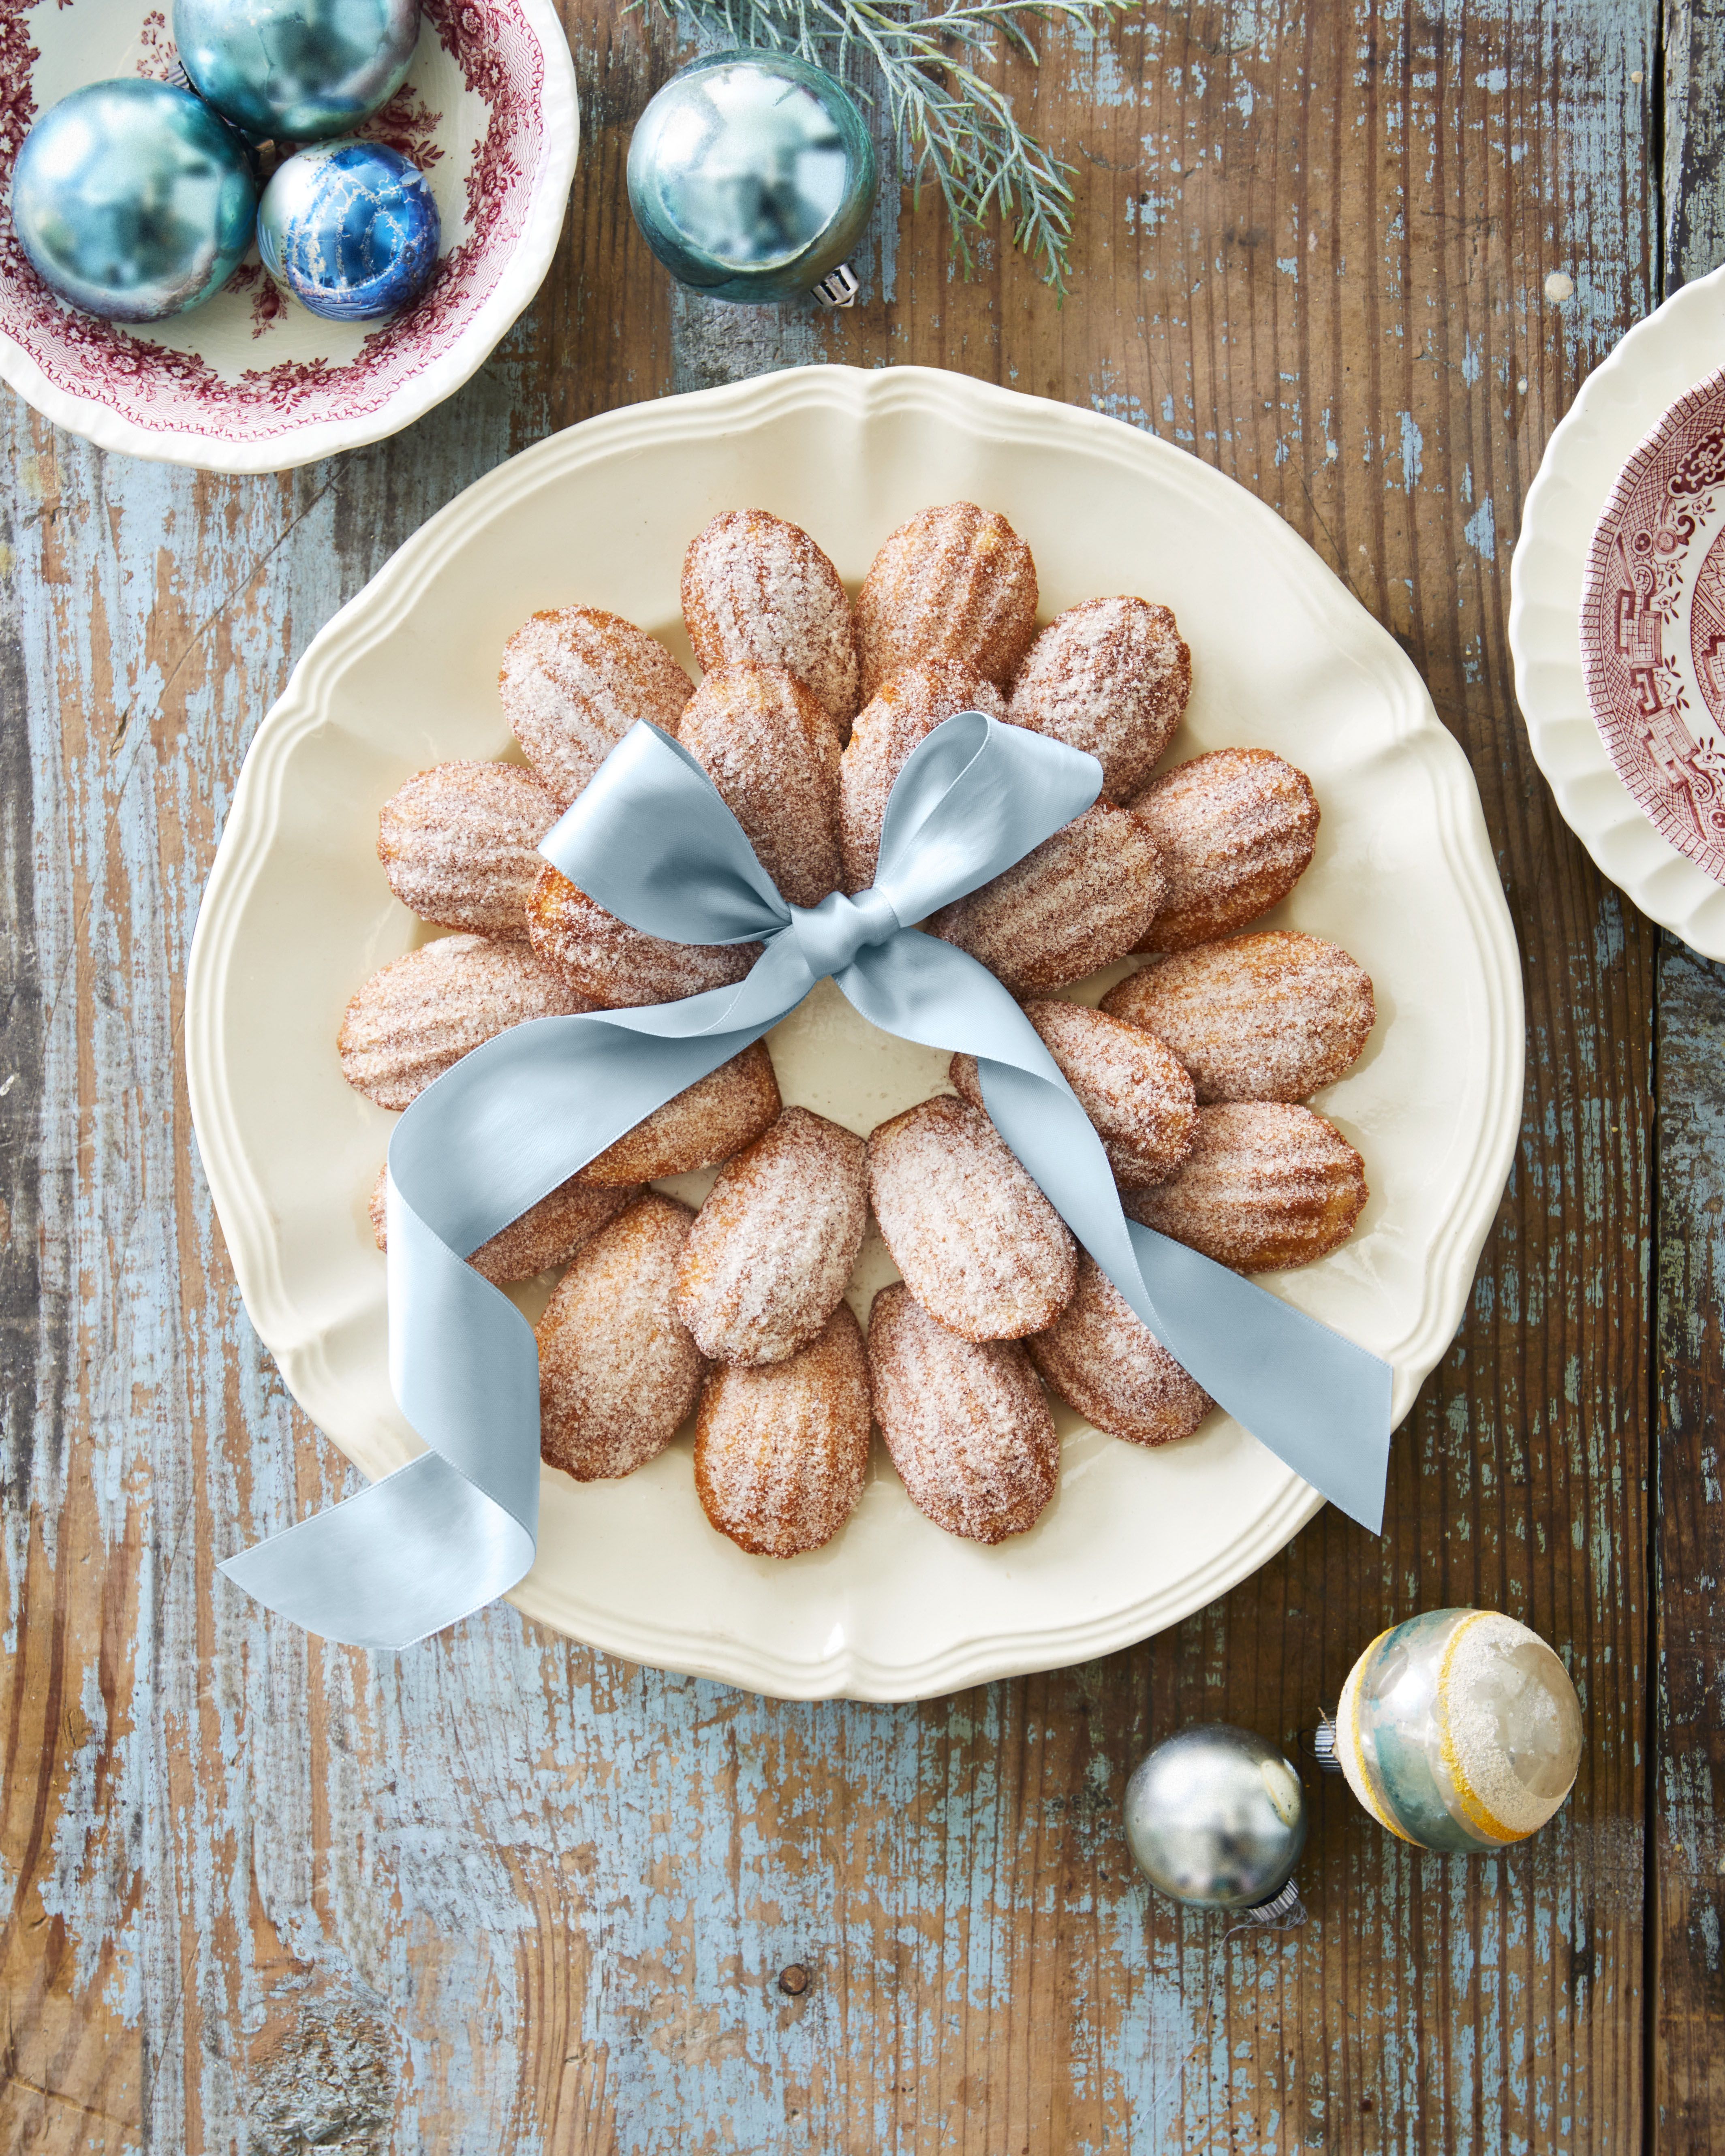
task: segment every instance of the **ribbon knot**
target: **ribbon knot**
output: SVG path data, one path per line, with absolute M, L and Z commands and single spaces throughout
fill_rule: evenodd
M 814 980 L 837 974 L 849 967 L 863 949 L 885 943 L 900 931 L 902 926 L 889 897 L 877 886 L 872 886 L 851 897 L 838 891 L 830 894 L 812 910 L 790 906 L 791 929 L 801 956 Z

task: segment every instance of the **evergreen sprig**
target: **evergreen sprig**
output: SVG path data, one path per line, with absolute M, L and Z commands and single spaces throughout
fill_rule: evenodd
M 1123 14 L 1136 0 L 957 0 L 931 8 L 922 0 L 655 0 L 664 14 L 685 19 L 706 42 L 790 52 L 836 74 L 857 54 L 877 78 L 917 202 L 926 182 L 937 187 L 948 215 L 952 244 L 967 275 L 972 268 L 971 239 L 996 213 L 1010 225 L 1015 246 L 1041 263 L 1044 280 L 1062 294 L 1067 286 L 1075 169 L 1019 126 L 1009 97 L 974 64 L 988 59 L 1002 38 L 1036 64 L 1039 56 L 1024 26 L 1026 20 L 1061 20 L 1096 29 Z M 865 80 L 853 85 L 872 103 L 874 96 Z

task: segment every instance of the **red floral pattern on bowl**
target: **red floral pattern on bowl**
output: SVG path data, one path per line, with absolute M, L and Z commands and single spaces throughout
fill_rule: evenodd
M 1725 367 L 1696 385 L 1667 409 L 1624 467 L 1594 533 L 1583 591 L 1580 639 L 1589 706 L 1613 763 L 1634 798 L 1657 830 L 1717 882 L 1725 886 Z
M 444 248 L 431 287 L 411 309 L 374 326 L 326 323 L 280 295 L 252 254 L 217 297 L 191 314 L 155 326 L 115 325 L 73 311 L 45 287 L 23 254 L 5 211 L 17 152 L 38 113 L 84 82 L 124 74 L 167 76 L 176 60 L 163 11 L 141 12 L 136 0 L 0 0 L 0 374 L 56 424 L 129 453 L 230 472 L 281 470 L 398 432 L 470 377 L 538 290 L 557 244 L 575 161 L 578 127 L 574 75 L 565 38 L 547 0 L 424 0 L 421 36 L 407 84 L 363 131 L 400 148 L 427 170 L 443 218 Z

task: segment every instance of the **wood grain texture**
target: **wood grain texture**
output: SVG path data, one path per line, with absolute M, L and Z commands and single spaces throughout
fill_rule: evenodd
M 469 389 L 393 442 L 278 480 L 203 479 L 100 455 L 6 400 L 5 607 L 0 629 L 7 893 L 3 1274 L 7 1584 L 1 2136 L 28 2150 L 619 2151 L 1620 2151 L 1640 2145 L 1652 942 L 1559 823 L 1516 720 L 1502 624 L 1521 495 L 1579 379 L 1651 300 L 1659 208 L 1651 160 L 1658 24 L 1649 0 L 1153 4 L 1107 40 L 1050 36 L 1041 74 L 1009 69 L 1032 120 L 1081 170 L 1075 293 L 1064 309 L 998 249 L 958 282 L 932 204 L 878 218 L 855 317 L 724 309 L 668 290 L 629 221 L 621 177 L 630 125 L 674 54 L 643 18 L 571 0 L 587 136 L 566 238 L 539 302 Z M 1382 1543 L 1327 1514 L 1257 1578 L 1166 1636 L 1096 1664 L 914 1707 L 787 1706 L 617 1664 L 494 1609 L 400 1659 L 328 1648 L 255 1611 L 213 1573 L 218 1557 L 338 1496 L 353 1479 L 290 1404 L 239 1306 L 197 1164 L 177 1050 L 187 936 L 245 742 L 312 633 L 431 511 L 514 449 L 614 403 L 815 358 L 938 363 L 1097 408 L 1182 444 L 1273 503 L 1404 643 L 1473 762 L 1525 955 L 1531 1053 L 1523 1142 L 1465 1327 L 1398 1442 Z M 1246 1939 L 1151 1898 L 1128 1866 L 1117 1821 L 1125 1777 L 1148 1743 L 1194 1718 L 1230 1718 L 1291 1742 L 1383 1625 L 1453 1602 L 1503 1607 L 1557 1644 L 1582 1691 L 1589 1740 L 1574 1798 L 1548 1832 L 1492 1865 L 1437 1860 L 1388 1840 L 1335 1784 L 1317 1787 L 1303 1930 Z

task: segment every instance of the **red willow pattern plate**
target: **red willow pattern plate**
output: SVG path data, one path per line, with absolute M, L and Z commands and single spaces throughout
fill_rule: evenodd
M 1671 405 L 1625 464 L 1594 530 L 1581 601 L 1581 644 L 1589 706 L 1614 766 L 1655 829 L 1717 882 L 1725 886 L 1725 367 L 1721 367 Z

